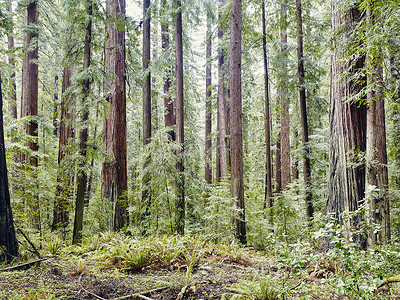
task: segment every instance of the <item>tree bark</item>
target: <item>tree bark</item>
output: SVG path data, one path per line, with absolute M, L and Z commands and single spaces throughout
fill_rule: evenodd
M 228 175 L 228 164 L 227 145 L 226 141 L 227 131 L 227 125 L 225 93 L 225 74 L 224 70 L 225 52 L 223 46 L 223 42 L 224 30 L 223 25 L 224 23 L 221 19 L 221 15 L 219 15 L 218 38 L 219 42 L 218 57 L 218 87 L 217 110 L 217 118 L 218 142 L 217 146 L 218 148 L 219 170 L 218 179 L 227 179 Z M 220 8 L 224 5 L 225 1 L 223 0 L 219 0 Z
M 287 19 L 286 5 L 282 4 L 281 7 L 281 40 L 282 64 L 282 75 L 280 83 L 281 114 L 281 168 L 282 188 L 286 190 L 291 180 L 291 175 L 290 146 L 290 128 L 289 107 L 290 101 L 288 95 L 289 94 L 287 81 L 288 79 L 288 73 L 286 60 L 288 56 L 287 35 L 286 25 Z
M 242 102 L 241 79 L 241 46 L 242 38 L 241 34 L 242 22 L 242 5 L 241 0 L 232 0 L 231 17 L 231 21 L 230 26 L 231 30 L 230 45 L 230 99 L 231 139 L 231 195 L 235 202 L 236 208 L 240 211 L 233 217 L 236 232 L 236 236 L 240 243 L 246 244 L 246 233 L 245 212 L 244 193 L 243 170 L 243 152 L 242 129 Z
M 273 204 L 272 191 L 272 171 L 271 148 L 271 130 L 270 111 L 269 86 L 269 80 L 268 59 L 267 54 L 266 31 L 265 8 L 265 0 L 262 0 L 262 24 L 263 36 L 262 40 L 263 46 L 264 73 L 264 82 L 265 104 L 265 118 L 266 150 L 266 172 L 265 187 L 265 191 L 264 210 L 268 204 L 270 212 L 270 222 L 272 222 L 272 208 Z
M 306 213 L 309 223 L 312 219 L 314 214 L 314 210 L 312 201 L 311 178 L 310 150 L 309 145 L 308 129 L 307 110 L 307 106 L 305 84 L 305 78 L 303 48 L 303 40 L 302 17 L 302 5 L 301 0 L 296 0 L 297 33 L 297 46 L 298 66 L 299 88 L 300 109 L 301 113 L 302 134 L 303 154 L 303 175 L 305 186 L 305 193 Z
M 183 55 L 182 32 L 182 22 L 181 1 L 177 0 L 175 2 L 176 7 L 175 26 L 175 49 L 176 71 L 176 124 L 177 142 L 179 147 L 176 153 L 178 157 L 177 162 L 177 189 L 176 212 L 176 229 L 177 233 L 182 235 L 184 234 L 185 216 L 185 210 L 184 167 L 183 161 L 184 145 L 184 97 L 183 74 Z
M 366 191 L 373 187 L 378 190 L 368 195 L 369 205 L 369 217 L 368 222 L 371 229 L 368 235 L 368 246 L 373 247 L 377 242 L 382 243 L 387 243 L 390 239 L 390 221 L 388 193 L 388 181 L 387 158 L 386 140 L 385 117 L 383 93 L 383 73 L 381 53 L 381 47 L 372 40 L 370 36 L 367 36 L 368 49 L 366 58 L 367 80 L 367 105 L 366 146 Z M 367 9 L 367 23 L 369 28 L 375 27 L 375 9 L 374 4 L 369 3 Z M 379 224 L 380 230 L 381 231 L 377 232 L 374 224 Z
M 0 78 L 0 247 L 5 248 L 0 253 L 0 262 L 6 261 L 10 262 L 12 258 L 18 256 L 18 243 L 15 234 L 10 198 L 9 189 L 7 169 L 5 147 L 4 135 L 3 116 L 3 103 L 1 83 L 1 76 Z
M 85 78 L 82 83 L 83 98 L 82 101 L 83 110 L 81 118 L 81 125 L 82 127 L 79 134 L 80 144 L 80 153 L 81 159 L 78 167 L 77 182 L 77 189 L 75 205 L 75 214 L 72 243 L 75 244 L 80 241 L 82 237 L 84 208 L 85 196 L 87 181 L 87 175 L 85 171 L 85 167 L 87 163 L 87 152 L 88 130 L 89 107 L 88 100 L 90 93 L 90 84 L 91 82 L 89 78 Z M 92 0 L 86 0 L 86 11 L 88 19 L 85 32 L 84 61 L 84 72 L 89 69 L 91 62 L 91 52 L 92 30 L 92 22 L 93 4 Z
M 142 62 L 143 74 L 144 74 L 142 90 L 143 104 L 143 145 L 144 147 L 151 142 L 151 131 L 152 127 L 151 114 L 151 77 L 149 68 L 151 52 L 150 47 L 150 13 L 149 8 L 150 4 L 150 0 L 143 0 L 143 51 Z M 144 167 L 145 171 L 143 181 L 142 202 L 144 207 L 144 211 L 141 215 L 141 220 L 144 226 L 147 227 L 144 223 L 150 214 L 151 198 L 150 189 L 150 174 L 146 171 L 146 167 L 150 164 L 150 155 L 147 155 Z M 143 228 L 143 233 L 145 233 L 147 229 Z
M 366 150 L 366 106 L 360 104 L 358 99 L 353 100 L 365 86 L 365 78 L 361 78 L 356 82 L 352 81 L 351 75 L 363 68 L 365 59 L 362 55 L 351 61 L 341 47 L 353 42 L 351 34 L 361 16 L 357 6 L 345 11 L 341 4 L 336 1 L 332 1 L 332 27 L 339 34 L 334 43 L 334 51 L 332 59 L 330 113 L 330 163 L 329 192 L 327 204 L 327 213 L 334 217 L 336 221 L 345 224 L 347 238 L 351 233 L 351 227 L 357 227 L 361 221 L 360 216 L 348 222 L 344 219 L 342 213 L 348 213 L 356 210 L 364 198 L 365 184 L 365 165 L 360 157 Z M 362 248 L 366 248 L 366 239 L 359 235 L 354 238 Z M 351 71 L 346 74 L 347 69 Z
M 51 229 L 54 231 L 60 228 L 66 228 L 69 222 L 69 215 L 74 177 L 73 173 L 70 168 L 63 165 L 63 159 L 67 156 L 73 154 L 68 150 L 68 146 L 71 140 L 75 137 L 73 123 L 75 119 L 75 97 L 71 95 L 67 92 L 71 85 L 71 80 L 74 68 L 71 66 L 65 66 L 63 71 L 62 94 L 61 107 L 60 130 L 59 140 L 58 163 L 57 188 L 53 213 L 53 220 Z
M 22 117 L 30 117 L 26 125 L 26 134 L 33 138 L 28 144 L 29 149 L 35 154 L 32 155 L 22 155 L 22 161 L 26 163 L 29 166 L 35 168 L 38 166 L 38 160 L 37 156 L 38 146 L 37 140 L 38 134 L 38 124 L 35 118 L 38 114 L 38 39 L 38 28 L 34 28 L 28 33 L 24 33 L 24 48 L 26 51 L 23 61 L 22 82 L 21 116 Z M 27 7 L 27 15 L 25 24 L 29 26 L 33 26 L 37 27 L 39 22 L 38 5 L 38 1 L 33 0 L 28 2 Z M 32 216 L 35 227 L 40 231 L 41 227 L 40 216 L 40 209 L 39 198 L 36 191 L 34 192 L 30 216 Z M 33 179 L 34 185 L 37 185 L 37 176 L 34 171 Z M 29 199 L 28 195 L 25 196 Z
M 102 193 L 102 198 L 109 201 L 113 204 L 112 228 L 115 232 L 128 224 L 127 201 L 124 193 L 127 189 L 127 162 L 126 125 L 126 105 L 125 82 L 125 0 L 109 0 L 106 9 L 108 22 L 107 29 L 108 39 L 106 43 L 105 59 L 107 68 L 116 76 L 115 80 L 107 81 L 105 86 L 109 89 L 105 99 L 110 103 L 111 109 L 104 123 L 103 129 L 104 135 L 103 139 L 107 156 L 103 164 L 102 176 L 103 180 Z
M 212 162 L 211 154 L 212 140 L 211 142 L 212 122 L 212 85 L 212 48 L 212 44 L 211 21 L 208 15 L 212 13 L 210 8 L 207 8 L 207 28 L 206 37 L 207 41 L 206 52 L 206 109 L 205 114 L 206 118 L 205 131 L 205 156 L 206 160 L 205 169 L 205 179 L 208 184 L 212 184 L 212 177 L 211 160 Z
M 11 92 L 10 102 L 11 114 L 14 119 L 17 119 L 17 99 L 16 88 L 15 75 L 16 77 L 15 70 L 15 60 L 13 56 L 12 52 L 14 49 L 14 39 L 12 29 L 11 32 L 8 36 L 8 49 L 10 53 L 8 56 L 8 62 L 11 67 L 12 71 L 10 76 Z M 12 11 L 12 1 L 8 0 L 7 9 L 10 13 L 11 15 Z

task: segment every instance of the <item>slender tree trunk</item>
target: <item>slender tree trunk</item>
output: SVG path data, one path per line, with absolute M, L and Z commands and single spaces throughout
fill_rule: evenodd
M 356 82 L 352 81 L 351 75 L 363 68 L 365 58 L 361 57 L 345 62 L 347 56 L 340 46 L 353 42 L 351 34 L 360 17 L 360 13 L 357 7 L 346 10 L 336 1 L 332 1 L 332 26 L 335 32 L 340 33 L 334 42 L 334 51 L 332 59 L 330 113 L 330 163 L 329 192 L 327 204 L 327 213 L 346 226 L 346 235 L 350 238 L 350 227 L 359 226 L 361 221 L 360 217 L 356 217 L 352 220 L 346 221 L 341 213 L 348 213 L 356 210 L 364 198 L 365 184 L 365 166 L 359 156 L 366 150 L 366 107 L 354 101 L 348 101 L 360 92 L 365 87 L 365 78 L 361 78 Z M 363 236 L 359 235 L 354 238 L 364 248 L 367 242 Z M 344 75 L 349 68 L 351 74 Z
M 24 48 L 26 49 L 26 53 L 23 59 L 22 86 L 21 113 L 21 117 L 26 117 L 28 116 L 32 118 L 26 123 L 26 134 L 33 138 L 28 144 L 29 149 L 35 154 L 38 150 L 38 145 L 37 141 L 38 133 L 38 124 L 35 118 L 38 114 L 38 66 L 37 62 L 38 58 L 38 29 L 36 28 L 24 34 Z M 27 10 L 26 25 L 33 26 L 38 26 L 39 18 L 37 1 L 30 1 L 27 5 Z M 39 231 L 41 230 L 40 217 L 40 210 L 39 197 L 36 192 L 34 192 L 32 205 L 30 214 L 33 218 L 33 222 L 35 226 Z M 32 155 L 22 155 L 22 161 L 35 169 L 38 165 L 38 159 L 36 154 Z M 37 175 L 34 175 L 33 183 L 37 186 Z
M 305 84 L 304 66 L 303 43 L 302 15 L 302 5 L 301 0 L 296 0 L 297 33 L 297 46 L 298 66 L 299 88 L 300 109 L 301 113 L 302 134 L 303 154 L 303 173 L 306 193 L 305 197 L 306 209 L 306 213 L 309 221 L 311 221 L 314 214 L 314 210 L 312 201 L 311 178 L 311 167 L 309 153 L 310 155 L 309 142 L 308 131 L 307 110 L 307 106 Z
M 371 229 L 368 235 L 368 246 L 373 247 L 377 242 L 386 243 L 390 240 L 390 220 L 388 194 L 388 181 L 387 158 L 386 140 L 385 117 L 383 94 L 383 71 L 380 45 L 375 44 L 369 35 L 366 40 L 369 45 L 366 59 L 367 75 L 367 105 L 366 146 L 366 191 L 373 186 L 377 189 L 377 193 L 372 193 L 368 195 L 369 205 L 369 218 L 368 222 Z M 369 29 L 376 25 L 374 20 L 375 18 L 374 5 L 370 3 L 367 8 L 367 22 Z M 380 230 L 381 231 L 377 232 L 374 224 L 379 224 Z
M 127 202 L 125 193 L 127 189 L 127 162 L 126 125 L 126 105 L 125 82 L 125 28 L 124 24 L 125 20 L 125 0 L 112 0 L 107 2 L 107 9 L 108 23 L 107 27 L 108 39 L 106 45 L 105 57 L 106 65 L 109 69 L 117 78 L 106 83 L 108 90 L 106 97 L 111 106 L 111 110 L 108 114 L 103 126 L 105 149 L 107 156 L 103 164 L 102 176 L 103 180 L 102 193 L 102 198 L 111 202 L 113 205 L 112 227 L 115 232 L 128 224 Z
M 59 98 L 58 89 L 59 79 L 58 75 L 55 75 L 54 80 L 54 84 L 53 103 L 53 128 L 54 126 L 53 133 L 56 138 L 58 135 L 58 125 L 57 121 L 58 113 L 58 108 L 59 104 L 58 102 Z
M 282 4 L 281 7 L 281 20 L 282 24 L 281 31 L 281 49 L 283 62 L 282 63 L 282 78 L 280 84 L 281 113 L 281 168 L 282 188 L 286 190 L 291 180 L 291 176 L 290 147 L 290 130 L 289 111 L 289 107 L 290 101 L 288 95 L 289 91 L 288 82 L 287 84 L 288 76 L 287 63 L 285 62 L 288 56 L 287 35 L 286 28 L 287 16 L 286 5 Z
M 206 37 L 207 41 L 206 52 L 206 105 L 206 115 L 205 138 L 205 155 L 206 159 L 205 170 L 205 179 L 208 184 L 212 184 L 212 179 L 211 160 L 212 162 L 211 153 L 212 142 L 210 137 L 212 130 L 212 94 L 212 60 L 212 44 L 211 21 L 208 15 L 212 13 L 210 8 L 207 8 L 207 28 Z
M 270 213 L 270 222 L 272 222 L 272 208 L 273 204 L 272 191 L 272 171 L 271 150 L 270 117 L 270 113 L 269 84 L 269 80 L 268 59 L 267 54 L 266 31 L 265 8 L 265 0 L 262 0 L 262 19 L 263 41 L 263 49 L 264 71 L 264 81 L 265 103 L 265 123 L 266 145 L 266 172 L 265 187 L 265 191 L 264 210 L 268 206 Z
M 17 96 L 16 92 L 15 71 L 15 60 L 12 53 L 14 49 L 14 40 L 13 33 L 12 30 L 8 36 L 8 49 L 10 53 L 8 58 L 8 62 L 11 67 L 12 71 L 11 76 L 10 74 L 11 92 L 10 102 L 11 104 L 10 106 L 11 110 L 11 114 L 14 119 L 17 119 Z M 8 0 L 8 4 L 7 8 L 11 15 L 12 11 L 12 1 Z
M 72 154 L 70 150 L 68 150 L 68 146 L 74 137 L 74 132 L 73 123 L 75 119 L 75 97 L 70 95 L 67 91 L 71 85 L 71 80 L 73 72 L 73 66 L 66 66 L 63 71 L 62 93 L 60 127 L 59 144 L 58 159 L 58 170 L 56 194 L 53 213 L 53 220 L 51 229 L 54 231 L 60 228 L 66 228 L 69 222 L 69 214 L 71 203 L 71 197 L 73 190 L 74 175 L 70 168 L 65 166 L 63 163 L 65 157 Z
M 218 136 L 217 143 L 219 158 L 219 167 L 220 175 L 219 173 L 221 179 L 227 179 L 228 173 L 228 164 L 227 145 L 226 141 L 227 131 L 226 123 L 227 124 L 226 112 L 225 91 L 225 75 L 224 68 L 225 52 L 223 47 L 223 43 L 224 29 L 222 28 L 223 24 L 222 20 L 220 20 L 218 30 L 219 47 L 218 62 L 218 91 L 217 108 Z M 225 0 L 219 0 L 220 6 L 224 5 Z M 219 15 L 219 19 L 221 19 L 221 15 Z
M 185 216 L 185 206 L 184 173 L 183 155 L 184 149 L 184 104 L 183 69 L 183 55 L 182 32 L 182 23 L 181 0 L 175 0 L 176 9 L 175 24 L 175 47 L 176 69 L 176 125 L 177 141 L 179 148 L 177 151 L 178 160 L 177 165 L 178 177 L 176 181 L 177 183 L 176 217 L 176 227 L 177 233 L 182 235 L 184 234 Z
M 143 47 L 142 66 L 144 75 L 142 88 L 143 106 L 143 145 L 144 147 L 151 142 L 151 131 L 152 127 L 151 114 L 151 76 L 149 70 L 150 58 L 151 54 L 150 47 L 150 13 L 149 8 L 150 4 L 150 0 L 143 0 Z M 142 212 L 141 219 L 144 227 L 148 227 L 144 223 L 150 214 L 151 198 L 151 194 L 149 189 L 150 185 L 150 174 L 145 170 L 143 181 L 142 201 L 144 208 L 144 212 Z M 150 155 L 147 156 L 144 167 L 146 169 L 150 162 Z M 145 234 L 147 228 L 143 228 L 143 233 Z
M 241 80 L 241 46 L 242 38 L 241 34 L 242 22 L 242 5 L 241 0 L 232 0 L 231 17 L 230 58 L 230 88 L 231 96 L 230 100 L 231 138 L 231 196 L 236 202 L 236 207 L 239 211 L 238 215 L 234 215 L 234 221 L 236 232 L 236 236 L 240 243 L 246 244 L 246 233 L 245 212 L 244 193 L 243 170 L 243 151 L 242 128 L 242 103 Z
M 90 84 L 91 82 L 89 78 L 85 78 L 82 83 L 83 97 L 82 102 L 83 110 L 81 118 L 81 125 L 82 127 L 79 134 L 80 144 L 80 153 L 81 159 L 78 167 L 77 182 L 77 189 L 75 205 L 75 215 L 73 233 L 73 239 L 72 243 L 74 244 L 80 241 L 82 237 L 85 194 L 87 181 L 87 175 L 84 169 L 87 162 L 87 152 L 88 130 L 89 107 L 88 103 L 90 92 Z M 87 7 L 86 9 L 88 20 L 85 33 L 84 62 L 84 71 L 89 69 L 91 62 L 91 52 L 92 30 L 92 21 L 93 5 L 92 0 L 87 0 L 86 3 Z
M 169 95 L 170 91 L 171 81 L 170 76 L 171 78 L 171 70 L 167 70 L 165 73 L 164 84 L 164 98 L 165 120 L 165 127 L 170 128 L 168 131 L 172 141 L 175 141 L 175 132 L 171 127 L 176 124 L 175 115 L 175 102 Z M 168 56 L 169 46 L 170 43 L 168 29 L 168 22 L 162 21 L 161 23 L 162 47 L 164 54 Z M 162 0 L 162 6 L 165 7 L 166 5 L 166 0 Z
M 6 261 L 9 263 L 13 257 L 18 257 L 18 243 L 15 234 L 10 198 L 9 189 L 7 169 L 5 147 L 4 135 L 3 116 L 3 103 L 1 81 L 1 76 L 0 79 L 0 246 L 3 249 L 0 253 L 0 262 Z

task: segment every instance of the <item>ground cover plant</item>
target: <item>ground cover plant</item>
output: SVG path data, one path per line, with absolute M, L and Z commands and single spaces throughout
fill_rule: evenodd
M 359 249 L 355 243 L 337 244 L 331 249 L 316 249 L 311 243 L 300 243 L 255 249 L 251 247 L 244 247 L 232 242 L 214 243 L 202 235 L 191 236 L 153 237 L 146 239 L 140 239 L 122 234 L 108 232 L 87 237 L 79 245 L 68 245 L 61 240 L 49 235 L 43 240 L 41 253 L 46 259 L 33 265 L 0 272 L 0 299 L 199 299 L 397 299 L 400 295 L 400 286 L 396 283 L 383 284 L 388 278 L 397 275 L 400 271 L 400 259 L 396 244 L 365 251 Z M 32 254 L 28 254 L 23 257 L 26 261 L 34 260 Z M 12 265 L 18 265 L 23 261 L 15 261 Z

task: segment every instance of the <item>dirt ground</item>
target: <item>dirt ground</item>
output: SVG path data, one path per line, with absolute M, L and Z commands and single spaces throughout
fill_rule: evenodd
M 165 269 L 153 269 L 149 267 L 134 273 L 128 273 L 114 267 L 86 258 L 79 260 L 56 257 L 51 257 L 24 270 L 0 271 L 0 299 L 44 299 L 48 300 L 57 299 L 145 299 L 149 300 L 166 299 L 230 299 L 235 295 L 239 295 L 237 285 L 246 281 L 255 281 L 263 275 L 278 277 L 286 276 L 284 272 L 276 267 L 273 262 L 254 259 L 234 261 L 216 257 L 210 258 L 188 272 L 187 267 L 177 264 Z M 303 271 L 303 275 L 295 276 L 286 282 L 290 295 L 267 298 L 262 299 L 350 299 L 344 296 L 335 295 L 320 279 L 305 276 Z M 258 299 L 250 295 L 239 299 Z M 396 297 L 391 296 L 386 299 L 400 299 Z

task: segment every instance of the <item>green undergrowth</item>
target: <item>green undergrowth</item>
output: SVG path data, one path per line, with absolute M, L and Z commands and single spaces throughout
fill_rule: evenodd
M 397 282 L 380 287 L 386 278 L 400 274 L 400 245 L 394 243 L 367 250 L 360 250 L 358 243 L 347 242 L 338 236 L 330 247 L 326 247 L 327 232 L 316 232 L 308 242 L 301 241 L 290 244 L 276 242 L 257 251 L 250 247 L 243 247 L 234 242 L 216 243 L 200 235 L 170 236 L 154 236 L 146 238 L 137 238 L 120 233 L 106 232 L 87 237 L 78 245 L 68 245 L 65 241 L 50 234 L 43 239 L 41 253 L 50 258 L 47 262 L 25 271 L 18 270 L 3 276 L 17 281 L 23 280 L 24 272 L 36 272 L 35 277 L 46 272 L 58 275 L 50 285 L 49 280 L 44 279 L 31 286 L 23 293 L 16 290 L 10 299 L 57 299 L 64 286 L 68 284 L 74 286 L 80 276 L 96 278 L 104 283 L 114 280 L 134 278 L 135 286 L 129 285 L 135 290 L 154 288 L 154 276 L 158 277 L 156 286 L 165 285 L 176 291 L 175 298 L 182 299 L 198 299 L 200 290 L 209 293 L 213 290 L 218 290 L 219 295 L 203 299 L 336 299 L 344 298 L 355 299 L 397 299 L 400 295 Z M 24 260 L 34 259 L 25 255 Z M 56 282 L 62 278 L 66 282 Z M 15 260 L 14 264 L 22 263 Z

